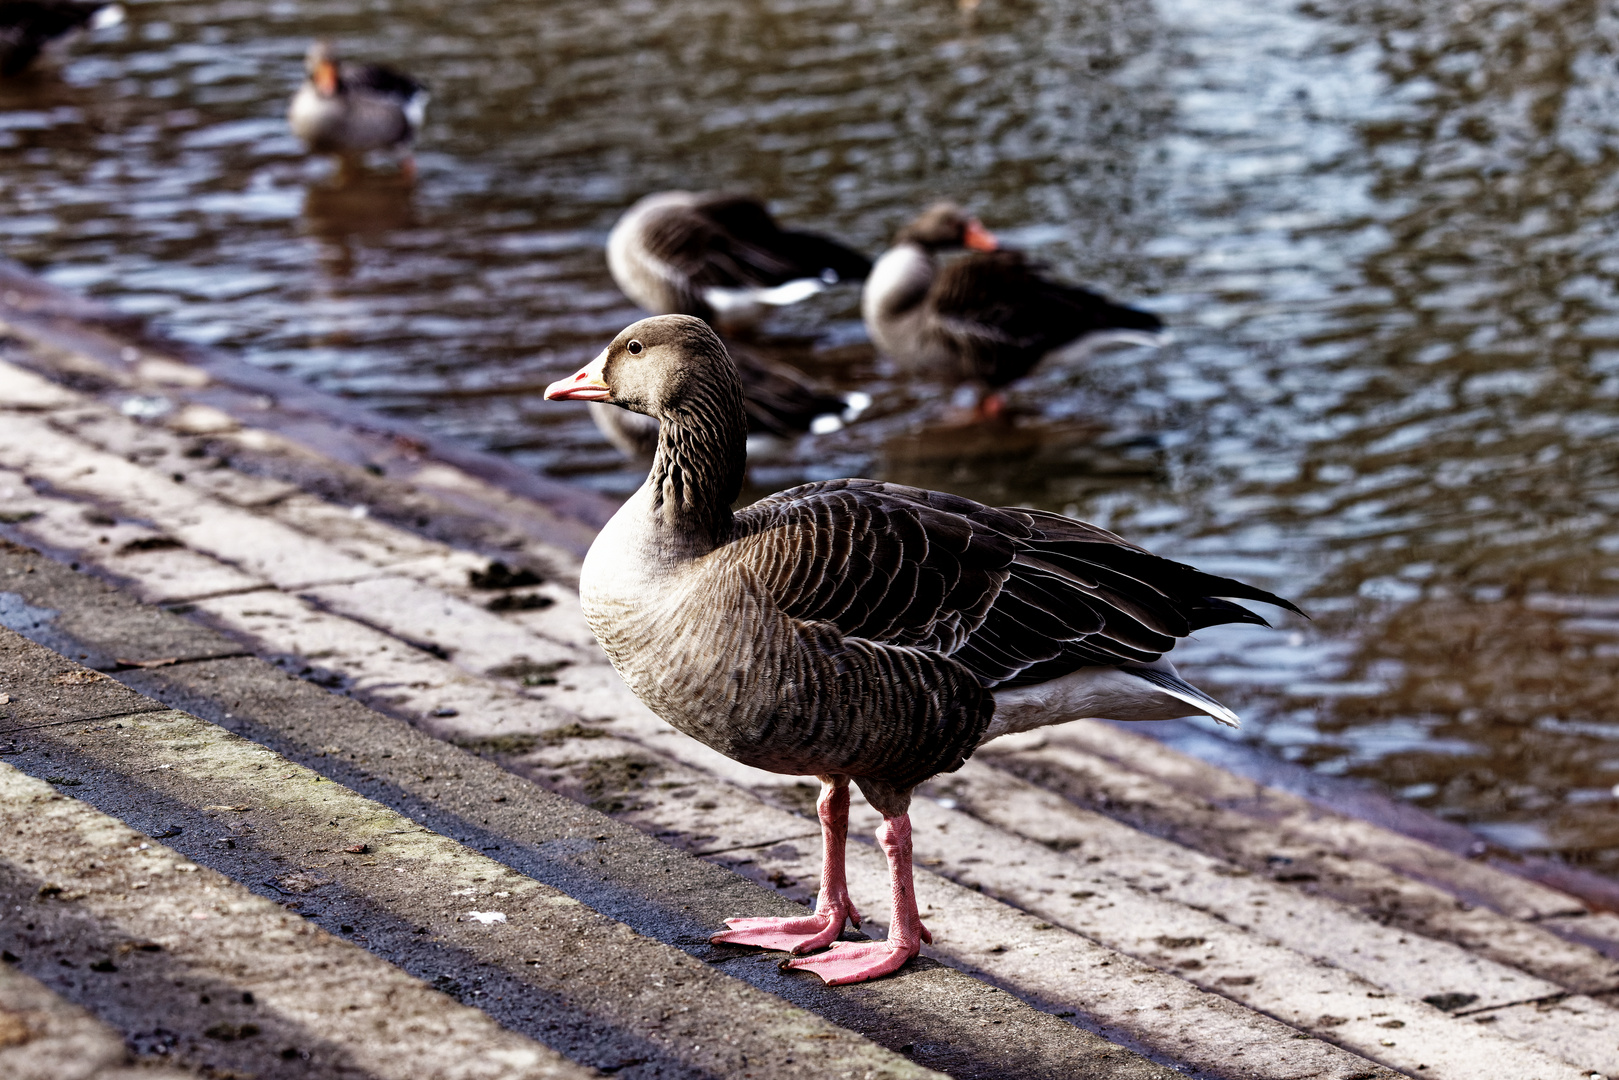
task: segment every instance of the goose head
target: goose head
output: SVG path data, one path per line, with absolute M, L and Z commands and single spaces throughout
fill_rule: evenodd
M 979 221 L 953 202 L 941 201 L 933 205 L 897 233 L 895 244 L 913 243 L 929 251 L 945 251 L 966 248 L 981 251 L 993 251 L 999 247 L 998 240 Z
M 740 387 L 733 363 L 720 340 L 705 321 L 686 315 L 664 315 L 641 320 L 623 329 L 606 348 L 576 374 L 551 384 L 545 391 L 546 400 L 575 400 L 603 402 L 663 420 L 711 410 L 713 403 L 734 397 L 740 411 Z
M 305 70 L 310 81 L 322 97 L 332 97 L 337 93 L 339 82 L 337 57 L 331 44 L 324 40 L 316 40 L 308 49 L 305 59 Z

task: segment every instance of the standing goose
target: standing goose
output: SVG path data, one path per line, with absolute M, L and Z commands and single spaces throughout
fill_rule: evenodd
M 124 20 L 125 12 L 120 4 L 78 0 L 0 0 L 0 76 L 14 76 L 23 72 L 51 42 L 79 30 L 97 30 L 117 25 Z
M 414 176 L 414 162 L 409 150 L 422 125 L 429 96 L 424 83 L 385 66 L 339 62 L 330 43 L 317 40 L 306 53 L 306 79 L 289 104 L 288 121 L 293 132 L 311 152 L 342 155 L 345 167 L 369 150 L 403 150 L 402 167 L 407 176 Z
M 743 474 L 746 424 L 739 381 L 719 339 L 700 319 L 668 315 L 626 327 L 584 370 L 547 388 L 546 398 L 608 402 L 660 420 L 659 446 L 648 479 L 602 530 L 586 557 L 579 580 L 585 616 L 619 673 L 642 700 L 668 723 L 738 761 L 779 773 L 817 775 L 825 850 L 819 901 L 810 917 L 733 919 L 713 941 L 787 950 L 799 956 L 787 966 L 813 971 L 830 984 L 858 982 L 894 972 L 930 938 L 919 917 L 912 879 L 909 804 L 912 788 L 938 773 L 956 769 L 986 739 L 1083 717 L 1147 720 L 1201 713 L 1234 726 L 1233 712 L 1182 680 L 1162 654 L 1201 626 L 1265 620 L 1222 597 L 1239 597 L 1299 610 L 1268 592 L 1161 558 L 1099 528 L 1041 511 L 989 507 L 956 496 L 865 479 L 803 484 L 733 513 Z M 846 921 L 861 922 L 847 891 L 844 863 L 850 779 L 884 817 L 876 833 L 891 871 L 893 914 L 887 941 L 835 944 Z
M 980 405 L 991 416 L 1000 410 L 999 388 L 1027 374 L 1047 353 L 1091 337 L 1141 338 L 1161 332 L 1162 322 L 1152 314 L 1114 303 L 1099 294 L 1052 279 L 1020 253 L 1000 249 L 996 238 L 954 203 L 942 202 L 934 205 L 899 232 L 892 247 L 880 256 L 865 284 L 861 310 L 869 334 L 879 350 L 907 367 L 940 371 L 961 380 L 979 382 L 992 392 Z M 973 253 L 940 267 L 938 254 L 965 248 Z
M 614 281 L 631 301 L 653 313 L 691 315 L 712 321 L 745 324 L 757 321 L 768 307 L 796 303 L 836 282 L 863 280 L 871 269 L 870 259 L 832 240 L 813 233 L 782 229 L 760 201 L 749 196 L 716 192 L 669 191 L 646 196 L 633 205 L 612 228 L 607 245 L 607 258 Z

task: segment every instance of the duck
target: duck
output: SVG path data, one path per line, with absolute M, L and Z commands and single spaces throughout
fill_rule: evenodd
M 869 258 L 838 242 L 815 233 L 782 228 L 761 201 L 744 193 L 664 191 L 641 198 L 612 226 L 605 249 L 612 279 L 632 302 L 653 314 L 684 314 L 738 328 L 755 324 L 770 308 L 796 303 L 840 282 L 859 282 L 872 270 Z
M 340 61 L 331 43 L 317 40 L 308 49 L 305 60 L 306 78 L 291 100 L 288 112 L 289 126 L 310 152 L 341 155 L 346 168 L 369 150 L 402 151 L 402 168 L 408 178 L 416 171 L 410 149 L 424 122 L 429 93 L 423 82 L 389 67 Z
M 79 0 L 0 0 L 0 76 L 17 76 L 28 68 L 47 45 L 76 31 L 85 30 L 93 31 L 115 26 L 124 21 L 126 12 L 120 4 Z
M 796 918 L 734 918 L 711 941 L 790 952 L 785 968 L 810 971 L 831 985 L 860 982 L 895 973 L 931 939 L 916 906 L 909 811 L 913 790 L 934 775 L 958 769 L 978 747 L 995 738 L 1084 717 L 1147 721 L 1199 714 L 1236 726 L 1237 714 L 1179 676 L 1166 655 L 1178 640 L 1205 626 L 1267 622 L 1235 598 L 1302 611 L 1271 592 L 1160 557 L 1099 527 L 1041 510 L 993 507 L 956 495 L 863 478 L 803 484 L 733 511 L 744 478 L 747 423 L 741 382 L 720 338 L 699 318 L 663 315 L 630 324 L 578 373 L 549 385 L 546 399 L 595 401 L 644 414 L 659 422 L 658 447 L 647 479 L 596 536 L 578 578 L 584 616 L 618 672 L 636 695 L 667 723 L 737 761 L 781 774 L 817 776 L 821 785 L 817 809 L 824 845 L 821 887 L 814 913 Z M 875 836 L 888 861 L 892 914 L 886 941 L 839 941 L 846 923 L 862 923 L 848 890 L 845 860 L 851 782 L 883 817 Z
M 728 349 L 743 386 L 749 434 L 786 439 L 809 432 L 824 434 L 837 430 L 860 415 L 872 403 L 869 395 L 860 391 L 841 393 L 827 390 L 790 365 L 770 359 L 754 351 L 731 344 Z M 659 425 L 653 417 L 592 401 L 588 406 L 593 422 L 613 446 L 632 459 L 650 460 L 656 452 Z
M 936 202 L 897 233 L 892 246 L 879 257 L 865 282 L 861 303 L 863 321 L 874 346 L 906 369 L 932 372 L 983 388 L 977 410 L 984 416 L 998 416 L 1004 408 L 1003 387 L 1026 375 L 1048 354 L 1081 342 L 1096 343 L 1104 339 L 1160 344 L 1163 325 L 1156 315 L 1116 303 L 1095 292 L 1054 279 L 1020 252 L 1004 249 L 994 235 L 956 203 Z M 941 265 L 940 254 L 965 249 L 968 255 Z

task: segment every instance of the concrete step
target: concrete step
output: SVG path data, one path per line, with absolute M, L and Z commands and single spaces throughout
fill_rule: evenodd
M 479 1078 L 582 1078 L 592 1074 L 539 1044 L 503 1029 L 477 1010 L 456 1005 L 423 983 L 229 880 L 9 764 L 0 764 L 0 824 L 9 840 L 0 868 L 0 897 L 9 915 L 0 926 L 0 943 L 17 969 L 102 1019 L 140 1059 L 178 1062 L 195 1070 L 242 1071 L 261 1076 L 340 1076 Z M 102 1023 L 77 1028 L 98 1059 L 110 1058 Z M 19 650 L 4 642 L 7 680 L 15 679 L 17 659 L 38 663 L 44 650 Z M 86 670 L 61 662 L 44 666 L 50 678 L 78 675 Z M 77 762 L 58 752 L 51 764 L 78 773 Z M 145 713 L 145 722 L 163 723 L 178 713 Z M 69 723 L 51 731 L 91 730 Z
M 1372 827 L 1301 811 L 1283 821 L 1269 821 L 1214 805 L 1204 798 L 1082 748 L 1093 727 L 1082 724 L 1055 729 L 1036 738 L 1017 737 L 985 749 L 983 760 L 1133 827 L 1216 856 L 1247 871 L 1350 906 L 1405 932 L 1448 942 L 1571 991 L 1602 994 L 1619 991 L 1619 963 L 1586 945 L 1566 940 L 1530 921 L 1476 905 L 1426 880 L 1414 878 L 1358 852 L 1373 833 L 1377 842 L 1405 854 L 1418 843 Z M 1552 892 L 1487 867 L 1478 867 L 1478 876 L 1502 879 L 1518 894 Z M 1539 900 L 1543 917 L 1584 909 L 1572 898 Z M 1430 866 L 1456 860 L 1430 847 Z M 1482 890 L 1477 881 L 1466 891 L 1476 897 Z M 1512 894 L 1502 889 L 1495 893 L 1506 904 Z
M 1186 795 L 1277 828 L 1294 844 L 1328 846 L 1336 855 L 1369 861 L 1430 884 L 1467 903 L 1525 921 L 1585 913 L 1566 893 L 1503 871 L 1475 858 L 1468 858 L 1341 813 L 1335 813 L 1294 794 L 1258 784 L 1170 748 L 1157 741 L 1101 721 L 1088 721 L 1064 726 L 1062 744 L 1152 777 Z
M 136 1069 L 134 1055 L 127 1049 L 121 1034 L 18 969 L 14 961 L 0 962 L 0 1074 L 15 1080 L 180 1080 L 195 1074 L 151 1064 Z

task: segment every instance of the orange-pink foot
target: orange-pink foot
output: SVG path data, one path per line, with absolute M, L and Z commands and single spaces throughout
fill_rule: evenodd
M 827 985 L 843 985 L 872 980 L 893 973 L 919 952 L 919 945 L 884 942 L 845 943 L 837 943 L 825 952 L 784 962 L 783 969 L 807 970 L 822 978 Z
M 728 930 L 711 936 L 711 943 L 745 945 L 789 952 L 798 955 L 826 947 L 838 938 L 847 919 L 852 917 L 858 926 L 859 916 L 851 912 L 836 911 L 831 915 L 814 915 L 792 918 L 740 918 L 727 920 Z

